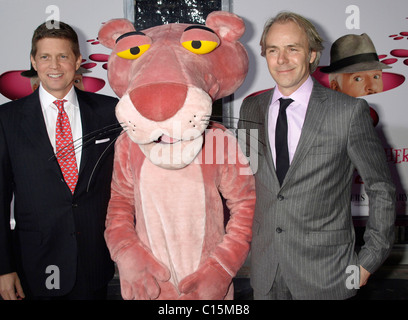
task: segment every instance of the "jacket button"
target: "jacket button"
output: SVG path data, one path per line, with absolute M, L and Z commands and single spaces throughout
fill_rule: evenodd
M 278 227 L 277 229 L 276 227 L 276 232 L 279 233 L 281 233 L 283 230 L 282 229 Z
M 284 196 L 280 194 L 277 196 L 278 201 L 279 200 L 280 201 L 284 200 Z

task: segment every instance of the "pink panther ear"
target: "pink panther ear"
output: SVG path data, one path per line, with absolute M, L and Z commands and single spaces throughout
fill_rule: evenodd
M 221 38 L 232 42 L 236 41 L 244 34 L 245 30 L 245 25 L 243 20 L 238 16 L 232 13 L 223 11 L 215 11 L 210 13 L 207 17 L 206 22 L 206 26 L 210 28 L 216 32 Z
M 125 19 L 112 19 L 105 23 L 100 29 L 98 34 L 98 38 L 101 44 L 111 49 L 115 46 L 115 42 L 117 38 L 124 34 L 135 30 L 134 26 L 129 20 Z

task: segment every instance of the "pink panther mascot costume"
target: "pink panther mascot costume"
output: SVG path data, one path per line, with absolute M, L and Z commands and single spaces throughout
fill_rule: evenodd
M 222 126 L 209 121 L 213 101 L 231 94 L 241 85 L 247 73 L 248 59 L 245 49 L 238 40 L 246 30 L 242 18 L 227 12 L 211 12 L 206 21 L 206 25 L 168 24 L 137 32 L 129 20 L 115 19 L 104 24 L 99 32 L 99 39 L 104 46 L 112 49 L 108 64 L 108 78 L 111 86 L 120 99 L 115 112 L 125 131 L 116 142 L 112 192 L 107 216 L 105 236 L 112 258 L 118 265 L 122 297 L 126 299 L 233 299 L 232 279 L 245 261 L 250 247 L 252 222 L 255 203 L 254 179 L 247 161 L 232 134 Z M 226 200 L 230 215 L 225 222 L 222 197 Z

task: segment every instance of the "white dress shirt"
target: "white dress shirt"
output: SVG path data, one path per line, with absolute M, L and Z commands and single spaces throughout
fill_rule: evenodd
M 280 105 L 279 100 L 281 97 L 286 98 L 290 98 L 294 100 L 286 109 L 288 126 L 288 139 L 289 161 L 291 163 L 297 147 L 300 137 L 311 93 L 313 86 L 313 81 L 309 75 L 307 80 L 293 93 L 288 97 L 282 95 L 277 86 L 276 85 L 269 109 L 268 116 L 268 131 L 269 139 L 273 160 L 276 168 L 275 132 L 276 124 L 279 111 L 279 107 Z
M 81 157 L 82 146 L 82 126 L 79 105 L 74 87 L 74 85 L 63 99 L 67 100 L 64 105 L 65 112 L 67 113 L 70 123 L 73 137 L 78 170 L 79 170 Z M 56 124 L 58 112 L 58 109 L 53 102 L 57 99 L 45 90 L 40 83 L 39 92 L 39 96 L 42 110 L 48 134 L 49 138 L 54 150 L 54 154 L 56 151 Z

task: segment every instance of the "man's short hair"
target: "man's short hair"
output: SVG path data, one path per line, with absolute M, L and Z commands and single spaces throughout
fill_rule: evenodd
M 35 57 L 37 50 L 37 42 L 42 39 L 47 38 L 56 38 L 69 40 L 71 43 L 72 49 L 77 59 L 80 55 L 80 51 L 78 38 L 77 34 L 72 27 L 65 23 L 64 22 L 50 23 L 50 21 L 47 21 L 38 26 L 33 35 L 32 39 L 31 56 Z

